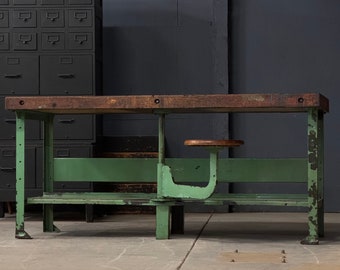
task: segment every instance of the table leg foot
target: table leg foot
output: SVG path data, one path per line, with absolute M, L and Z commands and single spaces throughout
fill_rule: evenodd
M 45 227 L 43 231 L 46 232 L 54 232 L 59 233 L 60 231 L 60 229 L 56 226 L 53 224 L 51 226 Z
M 53 232 L 59 233 L 60 232 L 62 231 L 57 227 L 54 225 L 53 226 Z
M 319 243 L 319 241 L 317 237 L 307 236 L 309 237 L 304 238 L 306 239 L 301 240 L 301 242 L 300 243 L 304 245 L 318 245 Z
M 15 234 L 15 238 L 20 239 L 32 239 L 32 238 L 26 231 L 22 230 L 16 230 Z

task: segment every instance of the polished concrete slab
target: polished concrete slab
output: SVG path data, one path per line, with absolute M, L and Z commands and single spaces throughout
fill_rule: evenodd
M 242 270 L 246 269 L 305 270 L 329 270 L 340 269 L 340 213 L 330 213 L 326 214 L 325 236 L 317 246 L 308 246 L 302 245 L 298 242 L 307 235 L 307 217 L 305 213 L 232 213 L 228 214 L 212 213 L 201 214 L 191 213 L 185 215 L 185 235 L 173 235 L 170 240 L 156 240 L 154 236 L 155 226 L 155 215 L 118 215 L 108 216 L 98 219 L 93 223 L 89 223 L 67 216 L 56 221 L 55 225 L 62 231 L 58 233 L 42 233 L 41 216 L 28 215 L 25 222 L 26 230 L 34 239 L 28 240 L 19 240 L 14 238 L 15 220 L 15 215 L 8 215 L 0 220 L 0 269 L 7 270 L 25 269 L 29 270 L 64 269 L 70 270 L 103 269 L 128 270 L 133 269 L 166 270 L 229 269 Z

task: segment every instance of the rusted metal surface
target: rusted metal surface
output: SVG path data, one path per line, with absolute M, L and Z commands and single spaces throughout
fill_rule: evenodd
M 320 94 L 314 93 L 305 93 L 303 94 L 235 94 L 201 95 L 160 95 L 116 96 L 43 96 L 6 97 L 6 109 L 11 110 L 26 110 L 55 113 L 56 114 L 69 114 L 96 113 L 100 114 L 107 113 L 153 113 L 169 111 L 173 113 L 208 112 L 297 112 L 306 111 L 310 108 L 316 108 L 324 112 L 328 112 L 329 108 L 329 104 L 328 99 Z

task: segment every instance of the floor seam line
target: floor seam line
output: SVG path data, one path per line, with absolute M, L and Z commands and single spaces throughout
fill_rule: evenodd
M 205 223 L 204 223 L 202 227 L 192 244 L 190 248 L 183 259 L 179 266 L 175 269 L 177 270 L 180 270 L 189 256 L 191 252 L 195 246 L 200 237 L 213 215 L 213 211 L 209 216 Z

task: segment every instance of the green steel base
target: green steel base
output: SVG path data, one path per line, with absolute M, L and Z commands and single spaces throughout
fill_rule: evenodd
M 46 193 L 40 197 L 36 197 L 28 198 L 27 202 L 30 204 L 42 204 L 46 205 L 63 204 L 84 204 L 89 205 L 93 204 L 116 205 L 133 205 L 156 206 L 156 239 L 168 239 L 172 232 L 174 224 L 177 226 L 176 231 L 183 232 L 184 224 L 183 216 L 185 211 L 181 211 L 179 216 L 176 211 L 172 212 L 173 207 L 183 207 L 186 203 L 199 202 L 208 205 L 260 205 L 283 206 L 291 206 L 308 207 L 308 196 L 305 194 L 213 194 L 210 198 L 198 200 L 196 199 L 187 199 L 157 198 L 157 193 L 116 193 L 106 192 L 74 193 Z M 318 244 L 319 240 L 314 235 L 323 236 L 322 224 L 313 228 L 310 235 L 300 242 L 301 244 L 312 245 Z M 51 228 L 49 232 L 56 232 L 60 231 L 53 225 L 53 218 L 46 220 L 47 228 Z M 20 234 L 18 238 L 23 238 L 29 235 L 25 234 Z M 170 216 L 174 217 L 171 220 Z
M 305 245 L 318 245 L 319 243 L 319 242 L 318 238 L 310 237 L 309 236 L 299 242 L 302 244 Z
M 22 230 L 20 230 L 16 229 L 15 236 L 15 238 L 20 239 L 32 239 L 32 238 L 26 231 Z

